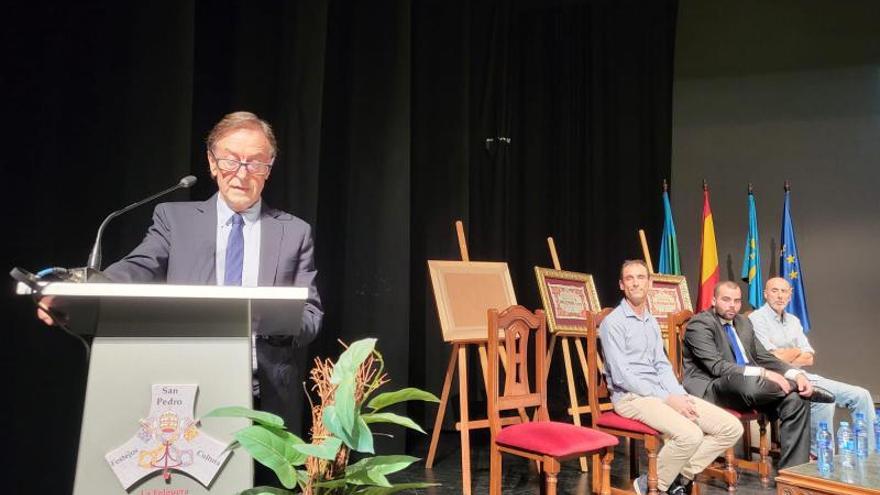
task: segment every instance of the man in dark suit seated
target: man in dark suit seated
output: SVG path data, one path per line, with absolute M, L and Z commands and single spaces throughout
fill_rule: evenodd
M 682 353 L 684 366 L 683 386 L 691 394 L 723 407 L 739 410 L 757 410 L 780 422 L 781 455 L 778 467 L 783 468 L 808 462 L 810 442 L 810 398 L 814 393 L 813 387 L 804 372 L 783 362 L 767 351 L 755 337 L 750 319 L 739 314 L 742 302 L 742 291 L 736 283 L 725 280 L 714 287 L 713 306 L 693 317 L 687 326 Z M 818 400 L 827 400 L 827 390 L 816 394 Z

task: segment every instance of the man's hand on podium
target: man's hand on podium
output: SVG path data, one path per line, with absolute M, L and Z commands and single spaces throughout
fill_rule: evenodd
M 55 296 L 44 296 L 38 300 L 37 315 L 38 319 L 39 319 L 47 325 L 52 326 L 56 324 L 55 320 L 52 317 L 45 309 L 51 309 L 55 298 Z

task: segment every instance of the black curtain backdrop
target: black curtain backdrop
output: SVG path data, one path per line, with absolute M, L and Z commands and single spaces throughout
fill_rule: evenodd
M 387 361 L 393 387 L 417 386 L 439 393 L 450 347 L 441 340 L 425 260 L 459 258 L 452 221 L 464 220 L 472 259 L 508 261 L 519 301 L 532 309 L 540 305 L 532 266 L 550 266 L 545 237 L 555 236 L 563 268 L 595 274 L 602 304 L 618 303 L 617 270 L 622 259 L 641 256 L 636 230 L 641 226 L 656 245 L 662 221 L 658 184 L 670 174 L 671 108 L 675 1 L 392 1 L 116 2 L 90 1 L 71 3 L 21 2 L 5 7 L 4 62 L 0 74 L 7 214 L 3 248 L 6 267 L 83 266 L 100 219 L 108 212 L 165 187 L 192 172 L 201 183 L 171 199 L 205 199 L 215 190 L 207 170 L 203 140 L 213 123 L 230 110 L 248 109 L 274 124 L 281 151 L 264 195 L 268 203 L 296 214 L 315 226 L 320 289 L 326 311 L 322 334 L 309 350 L 314 355 L 336 356 L 343 342 L 374 335 Z M 4 363 L 15 378 L 12 425 L 17 492 L 65 493 L 71 487 L 87 365 L 77 342 L 36 322 L 29 301 L 11 296 L 11 282 L 3 298 Z M 139 242 L 150 220 L 150 207 L 111 223 L 105 239 L 104 260 L 115 260 Z M 417 434 L 379 441 L 382 451 L 410 450 L 427 439 Z M 562 374 L 552 370 L 550 399 L 560 411 L 565 398 Z M 406 411 L 429 429 L 437 407 L 415 405 Z M 43 476 L 25 476 L 37 468 Z

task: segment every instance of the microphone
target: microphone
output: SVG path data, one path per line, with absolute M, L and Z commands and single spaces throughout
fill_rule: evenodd
M 184 177 L 175 185 L 140 201 L 131 204 L 119 210 L 113 212 L 106 217 L 100 225 L 96 235 L 96 239 L 88 259 L 86 271 L 99 271 L 101 266 L 101 242 L 104 230 L 109 222 L 113 219 L 127 212 L 165 195 L 177 190 L 189 188 L 196 183 L 197 179 L 194 175 L 189 175 Z

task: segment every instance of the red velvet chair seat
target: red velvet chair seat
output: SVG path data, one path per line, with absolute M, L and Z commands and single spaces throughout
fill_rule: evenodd
M 565 457 L 577 454 L 595 451 L 606 447 L 615 446 L 619 443 L 617 438 L 599 431 L 566 423 L 547 421 L 541 421 L 512 425 L 504 428 L 496 435 L 496 443 L 500 445 L 555 457 Z
M 661 434 L 658 431 L 639 421 L 623 417 L 612 411 L 602 413 L 596 422 L 596 426 L 611 428 L 656 436 Z
M 722 408 L 727 412 L 731 414 L 738 419 L 742 421 L 750 421 L 759 419 L 760 414 L 757 410 L 740 411 L 732 409 L 726 408 Z

